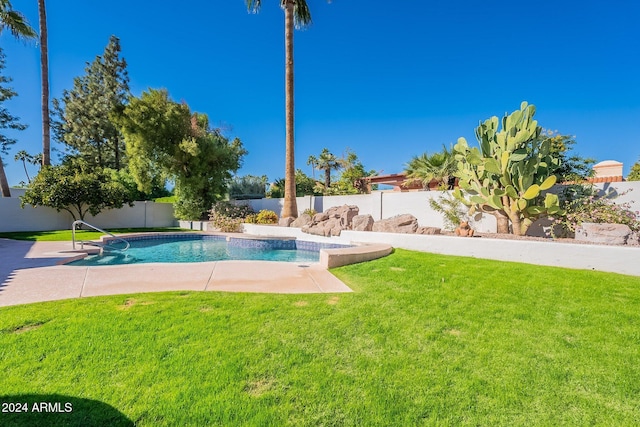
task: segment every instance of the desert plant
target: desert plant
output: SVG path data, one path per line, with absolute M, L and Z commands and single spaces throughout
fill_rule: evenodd
M 457 166 L 454 156 L 453 148 L 448 149 L 443 145 L 443 150 L 430 155 L 426 152 L 419 156 L 414 156 L 406 166 L 405 171 L 407 174 L 407 179 L 404 185 L 409 185 L 416 182 L 420 182 L 424 189 L 429 189 L 429 185 L 434 179 L 438 184 L 438 189 L 453 189 L 454 174 Z
M 476 135 L 480 148 L 469 148 L 465 139 L 460 137 L 454 147 L 460 188 L 466 191 L 464 195 L 458 188 L 454 191 L 453 195 L 470 208 L 470 214 L 477 210 L 496 216 L 498 233 L 509 233 L 509 226 L 511 222 L 511 232 L 516 235 L 524 235 L 531 224 L 540 217 L 561 214 L 558 197 L 554 194 L 542 192 L 551 188 L 557 179 L 554 173 L 560 162 L 559 157 L 552 154 L 550 139 L 540 139 L 541 128 L 534 119 L 535 107 L 523 102 L 519 110 L 503 117 L 500 130 L 498 130 L 499 120 L 495 116 L 481 123 L 476 129 Z
M 226 201 L 219 201 L 214 203 L 209 213 L 209 218 L 213 226 L 223 232 L 242 232 L 242 223 L 245 222 L 247 217 L 256 214 L 250 206 L 242 204 L 237 205 Z
M 553 236 L 557 237 L 560 229 L 563 235 L 572 235 L 582 223 L 606 223 L 623 224 L 635 231 L 640 231 L 639 212 L 632 211 L 629 203 L 616 203 L 617 194 L 611 195 L 598 195 L 592 185 L 571 185 L 562 191 L 560 197 L 563 208 L 563 214 L 554 220 L 557 227 L 552 228 Z
M 255 213 L 251 206 L 243 204 L 235 204 L 228 201 L 219 201 L 214 203 L 210 212 L 211 213 L 217 213 L 224 216 L 235 219 L 243 219 L 250 215 Z
M 444 228 L 449 231 L 453 231 L 462 221 L 467 221 L 468 219 L 464 206 L 461 201 L 451 196 L 446 197 L 443 195 L 437 199 L 433 198 L 429 202 L 430 206 L 433 210 L 442 214 L 443 216 Z
M 313 216 L 317 214 L 317 211 L 314 209 L 309 208 L 304 210 L 303 213 L 304 214 L 308 215 L 313 218 Z
M 247 215 L 244 220 L 245 223 L 256 224 L 257 222 L 257 215 L 256 213 L 252 213 L 252 214 Z
M 256 217 L 256 222 L 259 224 L 274 224 L 278 223 L 278 216 L 274 211 L 268 210 L 263 210 L 259 211 Z
M 239 218 L 233 218 L 226 216 L 219 212 L 211 211 L 209 218 L 213 227 L 223 232 L 242 232 L 242 227 L 243 219 Z

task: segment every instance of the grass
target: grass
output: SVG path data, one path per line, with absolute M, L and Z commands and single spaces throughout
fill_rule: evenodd
M 429 425 L 474 426 L 637 425 L 640 418 L 640 278 L 635 277 L 421 253 L 400 250 L 380 260 L 338 268 L 332 271 L 357 292 L 351 294 L 286 295 L 180 292 L 91 298 L 0 308 L 0 370 L 3 374 L 0 401 L 48 401 L 73 403 L 74 413 L 50 415 L 57 425 L 126 425 L 155 426 L 248 425 L 252 426 Z M 39 425 L 41 414 L 0 414 L 0 425 Z
M 72 241 L 72 230 L 67 230 L 39 231 L 17 232 L 4 232 L 0 233 L 0 238 L 5 238 L 18 240 L 37 241 Z M 188 231 L 177 227 L 170 227 L 166 228 L 129 228 L 109 229 L 105 230 L 115 234 L 135 233 L 142 232 L 165 232 Z M 81 240 L 92 240 L 99 239 L 104 233 L 91 230 L 76 230 L 76 239 Z
M 175 203 L 176 201 L 176 196 L 165 196 L 167 197 L 156 198 L 154 201 L 154 202 L 159 203 Z

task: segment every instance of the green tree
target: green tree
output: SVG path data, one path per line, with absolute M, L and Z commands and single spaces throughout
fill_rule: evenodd
M 247 153 L 239 139 L 230 141 L 217 130 L 211 129 L 206 115 L 191 112 L 186 104 L 178 104 L 170 99 L 167 90 L 151 90 L 143 92 L 140 98 L 132 98 L 119 120 L 126 143 L 126 148 L 129 159 L 129 168 L 141 191 L 149 192 L 155 179 L 160 176 L 174 181 L 176 200 L 174 206 L 177 217 L 181 219 L 199 219 L 210 209 L 213 203 L 225 195 L 233 173 L 240 168 L 243 156 Z
M 372 176 L 376 175 L 376 170 L 371 170 L 367 171 L 362 163 L 358 158 L 355 152 L 347 148 L 345 155 L 339 161 L 342 171 L 338 179 L 330 188 L 327 194 L 340 195 L 366 193 L 368 189 L 364 178 L 368 176 Z
M 324 187 L 325 191 L 328 191 L 331 185 L 331 172 L 334 170 L 339 170 L 343 165 L 342 161 L 332 153 L 326 148 L 323 148 L 322 151 L 318 157 L 313 156 L 309 156 L 307 163 L 316 169 L 320 170 L 324 172 Z
M 23 14 L 13 9 L 10 0 L 0 0 L 0 35 L 6 28 L 16 39 L 23 40 L 35 39 L 38 35 L 35 31 L 29 24 Z
M 126 68 L 126 61 L 120 57 L 121 48 L 118 37 L 112 36 L 102 56 L 97 56 L 94 61 L 85 68 L 85 75 L 74 79 L 73 89 L 63 91 L 62 99 L 53 99 L 54 112 L 56 119 L 53 123 L 54 133 L 57 139 L 66 145 L 68 155 L 82 158 L 85 162 L 94 167 L 120 169 L 126 165 L 126 159 L 123 159 L 124 141 L 117 123 L 119 117 L 123 112 L 130 93 Z
M 551 144 L 551 154 L 559 159 L 559 164 L 554 173 L 557 176 L 558 182 L 582 182 L 595 175 L 592 165 L 596 162 L 594 158 L 583 158 L 573 151 L 576 143 L 575 136 L 559 134 L 557 131 L 553 131 L 542 129 L 539 139 L 543 141 L 548 139 Z
M 630 172 L 626 179 L 628 180 L 626 181 L 640 181 L 640 160 L 639 160 L 633 165 L 632 166 Z
M 15 130 L 24 130 L 27 126 L 18 122 L 19 118 L 11 114 L 6 107 L 3 106 L 4 102 L 10 100 L 18 94 L 12 89 L 6 85 L 13 80 L 2 73 L 5 68 L 5 56 L 3 51 L 0 47 L 0 130 L 8 129 Z M 10 188 L 6 176 L 2 159 L 2 155 L 7 155 L 9 147 L 16 143 L 16 139 L 8 137 L 3 131 L 0 135 L 0 190 L 3 197 L 11 197 Z
M 304 173 L 301 169 L 297 169 L 295 174 L 296 186 L 296 193 L 301 196 L 306 195 L 322 195 L 322 190 L 318 191 L 317 182 L 314 178 L 310 177 Z M 283 178 L 276 179 L 271 185 L 266 197 L 275 198 L 282 198 L 284 195 L 285 180 Z
M 281 217 L 298 217 L 296 199 L 294 151 L 294 60 L 293 56 L 294 36 L 294 26 L 298 28 L 309 25 L 311 21 L 311 15 L 306 0 L 280 0 L 280 4 L 284 11 L 285 15 L 285 128 L 286 149 L 285 170 L 285 188 L 283 209 Z M 262 0 L 244 0 L 249 11 L 258 12 L 262 4 Z
M 559 158 L 552 153 L 550 139 L 540 139 L 541 128 L 534 119 L 535 107 L 523 102 L 519 110 L 503 117 L 502 128 L 498 129 L 499 120 L 495 116 L 480 124 L 476 129 L 476 135 L 480 148 L 469 148 L 465 139 L 460 137 L 454 148 L 460 187 L 466 191 L 465 195 L 458 189 L 452 194 L 473 211 L 477 209 L 496 216 L 498 233 L 509 233 L 509 222 L 514 235 L 524 235 L 531 224 L 539 217 L 561 213 L 558 196 L 548 193 L 543 196 L 542 192 L 553 186 L 557 179 L 553 172 L 558 169 Z
M 267 181 L 268 179 L 266 175 L 260 176 L 247 175 L 240 177 L 234 177 L 230 183 L 228 191 L 230 199 L 240 200 L 253 199 L 259 199 L 265 197 Z
M 407 185 L 418 181 L 422 184 L 424 189 L 429 189 L 429 185 L 434 179 L 438 184 L 438 188 L 443 189 L 453 189 L 453 184 L 454 174 L 456 170 L 456 163 L 453 152 L 453 147 L 449 150 L 443 145 L 443 150 L 430 155 L 426 152 L 419 156 L 414 156 L 406 166 L 405 171 L 407 175 Z
M 95 169 L 84 170 L 71 163 L 65 163 L 57 166 L 45 166 L 34 179 L 24 195 L 20 197 L 22 207 L 28 204 L 34 207 L 41 206 L 51 207 L 59 211 L 68 211 L 74 220 L 84 220 L 87 213 L 95 216 L 105 209 L 120 208 L 125 204 L 132 205 L 133 199 L 125 187 L 119 182 L 112 179 L 110 170 Z

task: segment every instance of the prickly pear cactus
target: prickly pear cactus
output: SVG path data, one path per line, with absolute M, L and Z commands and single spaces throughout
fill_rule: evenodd
M 549 139 L 539 137 L 542 129 L 534 118 L 535 106 L 522 102 L 520 109 L 502 118 L 500 130 L 498 118 L 494 116 L 480 124 L 475 131 L 480 147 L 470 148 L 464 138 L 459 138 L 454 148 L 457 170 L 455 174 L 459 179 L 459 185 L 464 194 L 459 189 L 454 192 L 454 196 L 470 208 L 470 213 L 479 210 L 493 214 L 498 219 L 498 232 L 508 232 L 510 221 L 513 234 L 522 235 L 537 218 L 560 213 L 559 201 L 557 195 L 541 193 L 551 188 L 556 182 L 556 176 L 552 173 L 559 167 L 559 159 L 551 154 L 551 144 Z

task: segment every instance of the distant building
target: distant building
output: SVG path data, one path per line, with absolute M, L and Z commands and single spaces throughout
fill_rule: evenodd
M 617 161 L 611 160 L 606 160 L 594 165 L 593 169 L 595 173 L 594 177 L 588 179 L 588 181 L 593 183 L 616 182 L 620 182 L 624 181 L 623 174 L 623 163 Z

